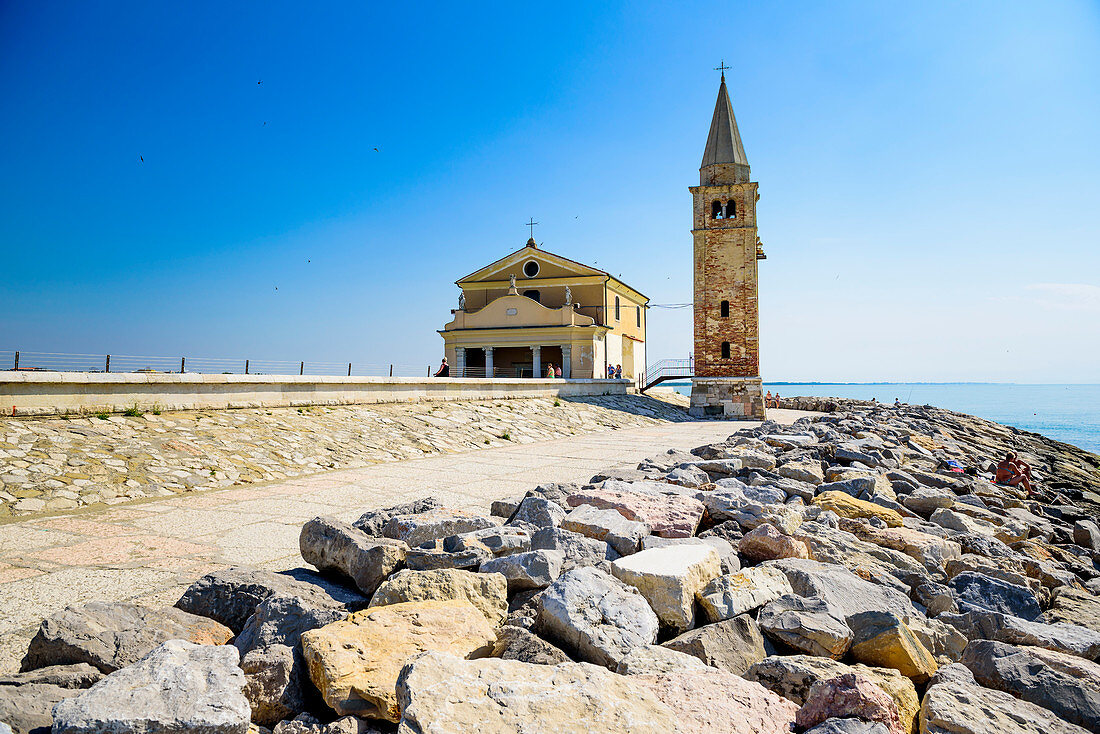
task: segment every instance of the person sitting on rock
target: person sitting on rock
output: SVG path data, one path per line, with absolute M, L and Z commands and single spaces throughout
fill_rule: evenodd
M 547 371 L 545 377 L 551 379 L 553 379 L 555 375 L 554 372 L 554 366 L 552 363 L 548 363 L 547 367 Z
M 435 377 L 449 377 L 449 373 L 450 369 L 446 358 L 444 357 L 442 360 L 440 368 L 434 374 Z
M 1019 460 L 1015 452 L 1008 452 L 1005 459 L 996 465 L 995 482 L 1002 485 L 1014 487 L 1022 487 L 1030 497 L 1033 492 L 1030 476 L 1030 467 Z

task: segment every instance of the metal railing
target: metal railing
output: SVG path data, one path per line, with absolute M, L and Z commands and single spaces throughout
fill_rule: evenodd
M 0 350 L 0 370 L 123 373 L 176 373 L 334 376 L 380 376 L 419 377 L 434 374 L 434 366 L 390 363 L 357 363 L 348 362 L 271 360 L 244 358 L 216 358 L 181 356 L 177 357 L 97 354 L 54 353 Z
M 694 359 L 667 359 L 656 362 L 647 369 L 642 389 L 644 390 L 667 380 L 692 377 L 694 373 Z

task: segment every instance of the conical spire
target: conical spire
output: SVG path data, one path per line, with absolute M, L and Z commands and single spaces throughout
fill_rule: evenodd
M 704 183 L 734 183 L 748 180 L 748 163 L 730 101 L 723 73 L 706 146 L 701 165 L 701 171 L 709 166 L 724 164 L 733 164 L 730 171 L 712 170 Z M 730 165 L 724 165 L 723 169 L 729 169 Z M 727 173 L 733 173 L 732 179 Z M 727 181 L 718 180 L 731 178 Z

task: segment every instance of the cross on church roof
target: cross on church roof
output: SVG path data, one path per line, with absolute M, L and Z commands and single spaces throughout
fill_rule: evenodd
M 729 69 L 732 67 L 729 67 L 724 64 L 724 60 L 722 60 L 719 67 L 715 67 L 714 70 L 720 70 L 722 74 L 721 75 L 722 80 L 724 83 L 724 71 Z
M 533 240 L 533 230 L 534 226 L 540 224 L 532 219 L 534 217 L 529 217 L 529 222 L 525 224 L 531 228 L 531 237 Z

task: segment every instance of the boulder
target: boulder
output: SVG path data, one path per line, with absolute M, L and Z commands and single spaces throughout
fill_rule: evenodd
M 231 646 L 197 645 L 181 640 L 169 640 L 135 663 L 114 672 L 78 696 L 61 701 L 54 709 L 53 734 L 90 734 L 104 732 L 115 734 L 143 734 L 147 732 L 188 732 L 192 734 L 247 734 L 250 717 L 250 706 L 242 691 L 246 681 L 238 666 L 239 656 L 237 649 Z
M 567 513 L 559 504 L 541 497 L 525 497 L 519 504 L 509 520 L 510 524 L 521 524 L 540 527 L 557 527 L 565 517 Z
M 575 532 L 557 527 L 548 527 L 537 531 L 532 536 L 532 550 L 556 550 L 563 554 L 562 573 L 580 567 L 597 565 L 602 561 L 613 561 L 621 556 L 605 541 L 597 540 Z
M 968 637 L 957 628 L 940 619 L 921 616 L 916 616 L 909 619 L 907 627 L 939 664 L 958 661 L 968 643 Z
M 698 603 L 709 621 L 714 622 L 732 618 L 754 610 L 784 595 L 794 593 L 785 575 L 779 569 L 763 566 L 743 569 L 737 573 L 720 576 L 712 580 L 696 594 Z
M 897 707 L 892 698 L 870 680 L 856 673 L 845 673 L 834 678 L 819 680 L 812 685 L 806 697 L 806 701 L 797 713 L 796 724 L 801 728 L 813 727 L 831 718 L 851 717 L 883 724 L 891 734 L 909 734 L 901 723 Z
M 780 569 L 787 577 L 795 594 L 807 597 L 817 597 L 825 601 L 831 610 L 840 614 L 842 620 L 850 615 L 866 611 L 888 611 L 897 615 L 904 621 L 917 614 L 916 610 L 907 595 L 895 588 L 867 581 L 841 565 L 793 558 L 767 562 L 765 565 Z
M 840 478 L 834 473 L 827 473 L 826 477 L 827 481 L 817 486 L 817 494 L 832 491 L 839 491 L 857 498 L 867 499 L 876 489 L 876 479 L 873 475 L 859 474 L 845 478 Z M 837 479 L 830 478 L 830 474 Z
M 771 454 L 744 446 L 723 452 L 727 458 L 740 460 L 744 469 L 761 469 L 770 471 L 774 469 L 776 465 L 776 459 Z
M 614 509 L 628 519 L 646 524 L 654 534 L 666 537 L 693 537 L 703 515 L 704 505 L 693 497 L 676 494 L 666 494 L 663 490 L 668 486 L 655 482 L 625 482 L 614 480 L 607 480 L 597 487 L 583 489 L 567 498 L 568 505 L 575 508 L 587 504 L 602 509 Z
M 276 644 L 296 647 L 302 633 L 346 618 L 349 613 L 343 608 L 313 607 L 312 601 L 295 596 L 275 595 L 261 602 L 233 643 L 243 655 L 251 650 Z
M 957 575 L 949 581 L 949 585 L 956 595 L 956 601 L 961 611 L 990 611 L 1019 617 L 1031 621 L 1038 619 L 1042 613 L 1037 599 L 1029 589 L 1002 581 L 980 573 L 968 571 Z
M 476 573 L 455 569 L 438 569 L 424 571 L 402 570 L 391 576 L 378 588 L 370 602 L 370 608 L 407 602 L 465 600 L 481 611 L 493 627 L 502 625 L 508 613 L 508 581 L 499 573 Z
M 1074 523 L 1072 532 L 1074 543 L 1090 550 L 1095 551 L 1100 551 L 1100 529 L 1094 521 L 1090 520 L 1079 520 Z
M 408 548 L 405 543 L 392 539 L 369 536 L 356 528 L 333 518 L 317 517 L 305 524 L 300 532 L 299 545 L 302 558 L 322 572 L 332 572 L 351 579 L 363 594 L 370 596 L 387 576 L 404 565 Z
M 797 650 L 810 654 L 838 659 L 844 655 L 851 643 L 852 632 L 844 621 L 844 615 L 823 599 L 814 597 L 803 597 L 791 594 L 783 596 L 763 606 L 759 612 L 757 620 L 762 631 L 769 637 Z
M 461 511 L 444 508 L 436 508 L 424 512 L 391 516 L 382 529 L 382 533 L 385 537 L 402 541 L 410 547 L 416 547 L 454 535 L 466 533 L 496 526 L 500 521 L 489 517 L 484 517 Z
M 650 645 L 636 648 L 626 655 L 616 666 L 615 672 L 624 675 L 633 675 L 666 673 L 678 671 L 686 668 L 691 669 L 703 669 L 708 666 L 696 656 L 657 645 Z
M 889 527 L 902 527 L 904 523 L 901 515 L 897 512 L 875 503 L 857 499 L 844 492 L 836 491 L 827 491 L 819 494 L 815 497 L 813 503 L 824 510 L 831 510 L 841 517 L 853 519 L 862 518 L 876 518 L 882 520 Z
M 928 683 L 929 687 L 948 682 L 959 683 L 976 686 L 978 685 L 973 675 L 968 668 L 960 663 L 955 662 L 947 665 L 941 666 L 933 676 Z
M 0 687 L 14 687 L 32 684 L 41 684 L 52 685 L 68 689 L 83 689 L 91 686 L 103 678 L 104 674 L 96 668 L 86 663 L 49 666 L 28 671 L 7 675 L 0 675 Z
M 636 589 L 595 568 L 587 567 L 575 569 L 564 574 L 538 597 L 537 627 L 562 645 L 564 650 L 579 659 L 612 668 L 634 648 L 655 643 L 660 622 L 649 605 Z
M 994 612 L 972 612 L 967 615 L 968 629 L 975 637 L 1016 645 L 1027 645 L 1044 648 L 1082 657 L 1094 661 L 1100 656 L 1100 634 L 1086 627 L 1062 622 L 1046 624 Z
M 932 513 L 929 518 L 930 521 L 943 527 L 964 534 L 977 534 L 993 537 L 997 529 L 993 524 L 947 508 L 939 508 Z
M 686 632 L 663 644 L 667 649 L 694 656 L 707 665 L 742 676 L 752 665 L 766 658 L 764 639 L 756 622 L 748 614 L 737 617 Z
M 1095 732 L 1100 730 L 1100 665 L 1078 657 L 1040 648 L 1016 646 L 989 640 L 973 640 L 967 647 L 960 661 L 970 669 L 978 683 L 989 688 L 999 690 L 1048 709 L 1067 721 Z
M 804 460 L 786 463 L 775 469 L 776 473 L 783 477 L 816 485 L 821 484 L 824 480 L 824 475 L 820 465 L 817 461 Z
M 1081 589 L 1065 586 L 1056 590 L 1050 607 L 1045 614 L 1046 618 L 1052 622 L 1062 622 L 1075 624 L 1087 627 L 1095 632 L 1100 632 L 1100 597 Z
M 870 722 L 855 718 L 831 718 L 807 730 L 806 734 L 889 734 L 886 726 L 879 722 Z
M 446 537 L 442 541 L 443 550 L 452 553 L 458 553 L 469 550 L 484 548 L 491 552 L 493 556 L 500 556 L 529 551 L 531 542 L 529 529 L 510 526 L 495 526 L 489 528 Z M 559 511 L 564 513 L 561 509 L 554 505 Z
M 926 613 L 929 617 L 934 617 L 944 613 L 957 614 L 958 608 L 950 589 L 945 585 L 933 582 L 927 582 L 916 585 L 913 590 L 913 600 L 925 607 Z
M 676 713 L 676 733 L 681 734 L 704 732 L 716 734 L 789 734 L 797 709 L 792 703 L 732 673 L 711 669 L 683 669 L 675 672 L 632 676 L 628 678 L 651 692 L 663 703 Z
M 775 560 L 783 558 L 809 558 L 809 550 L 805 542 L 781 533 L 769 523 L 762 523 L 743 536 L 738 544 L 738 549 L 741 555 L 749 562 L 759 562 L 767 560 Z
M 600 509 L 591 505 L 580 505 L 572 510 L 562 522 L 560 527 L 609 544 L 619 555 L 628 555 L 637 551 L 642 538 L 650 533 L 648 524 L 627 519 L 616 510 L 610 509 Z
M 587 734 L 591 732 L 630 732 L 634 734 L 666 734 L 677 731 L 677 713 L 660 701 L 655 694 L 637 684 L 637 676 L 620 676 L 595 666 L 573 663 L 549 666 L 499 659 L 462 660 L 451 655 L 429 652 L 408 662 L 396 683 L 401 719 L 398 734 L 415 734 L 421 732 L 476 732 L 480 734 L 514 734 L 518 732 L 554 732 L 558 734 Z
M 244 694 L 250 705 L 252 722 L 264 726 L 272 726 L 284 719 L 292 717 L 304 711 L 307 704 L 302 682 L 306 675 L 304 662 L 292 647 L 281 644 L 274 644 L 251 650 L 241 656 L 240 667 L 245 676 Z
M 716 535 L 711 535 L 704 537 L 680 538 L 664 538 L 659 536 L 651 535 L 642 539 L 642 550 L 647 550 L 675 545 L 690 544 L 708 546 L 714 549 L 718 554 L 720 562 L 722 573 L 735 573 L 741 569 L 740 559 L 732 544 L 724 538 Z
M 452 569 L 475 571 L 479 569 L 482 563 L 494 557 L 492 552 L 482 544 L 465 550 L 452 553 L 442 549 L 432 548 L 415 548 L 407 551 L 405 559 L 404 567 L 410 570 L 425 571 L 429 570 Z
M 897 707 L 900 721 L 904 730 L 909 733 L 915 729 L 920 702 L 913 681 L 892 668 L 872 667 L 860 664 L 847 665 L 829 658 L 805 655 L 771 656 L 751 667 L 745 675 L 746 679 L 761 683 L 764 687 L 791 700 L 801 707 L 805 703 L 810 690 L 814 683 L 848 673 L 858 674 L 878 686 L 889 695 Z
M 571 662 L 570 658 L 558 648 L 527 630 L 521 627 L 509 625 L 505 625 L 498 632 L 491 655 L 497 658 L 520 661 L 527 663 L 546 665 L 556 665 L 560 663 Z
M 900 551 L 919 561 L 931 572 L 939 574 L 947 562 L 961 558 L 961 549 L 959 543 L 907 527 L 876 528 L 860 520 L 842 519 L 839 524 L 841 529 L 852 533 L 862 540 L 870 542 L 882 547 Z
M 713 548 L 704 544 L 680 544 L 644 550 L 611 563 L 612 574 L 621 581 L 636 588 L 646 600 L 664 625 L 678 631 L 691 629 L 695 622 L 695 594 L 721 573 L 719 555 Z
M 322 585 L 320 577 L 316 583 L 304 581 L 287 574 L 245 567 L 233 567 L 208 573 L 190 586 L 174 606 L 184 611 L 213 619 L 228 627 L 235 633 L 239 633 L 260 602 L 273 595 L 296 596 L 309 601 L 314 607 L 342 608 L 346 606 L 353 608 L 368 601 L 357 593 L 328 584 Z
M 522 553 L 517 553 L 492 559 L 483 563 L 480 570 L 486 574 L 499 574 L 505 576 L 509 592 L 543 588 L 549 585 L 560 576 L 564 561 L 564 555 L 561 551 L 545 550 L 535 550 Z
M 837 564 L 852 570 L 884 577 L 893 576 L 900 580 L 905 579 L 912 580 L 916 579 L 929 580 L 928 573 L 923 564 L 904 553 L 859 540 L 853 534 L 820 521 L 804 523 L 793 533 L 793 537 L 806 543 L 810 550 L 810 557 L 819 562 Z M 836 519 L 835 512 L 822 513 L 823 518 L 827 515 Z
M 917 682 L 927 681 L 936 671 L 937 664 L 932 655 L 899 617 L 892 613 L 871 611 L 848 616 L 846 621 L 853 634 L 849 653 L 854 660 L 873 666 L 893 668 Z
M 68 607 L 43 620 L 21 663 L 21 670 L 28 671 L 47 666 L 87 663 L 106 673 L 131 665 L 168 640 L 178 639 L 206 645 L 223 645 L 234 636 L 230 629 L 208 618 L 190 614 L 174 607 L 151 608 L 125 603 L 92 602 L 86 605 Z
M 358 612 L 346 619 L 306 633 L 301 638 L 302 651 L 308 666 L 311 679 L 325 701 L 337 714 L 362 716 L 397 721 L 400 717 L 395 688 L 398 675 L 407 660 L 423 651 L 445 652 L 465 657 L 480 657 L 490 654 L 496 639 L 496 631 L 480 610 L 465 600 L 408 602 L 377 607 Z
M 29 683 L 22 685 L 0 685 L 0 720 L 11 727 L 17 734 L 46 734 L 50 732 L 53 719 L 52 713 L 55 705 L 65 699 L 79 695 L 82 691 L 78 689 L 68 688 L 48 683 Z
M 956 500 L 956 495 L 952 490 L 926 487 L 920 487 L 907 494 L 901 501 L 906 507 L 917 514 L 927 518 L 938 509 L 952 507 Z
M 921 734 L 1085 734 L 1086 730 L 1065 721 L 1047 709 L 1016 698 L 1009 694 L 979 686 L 952 681 L 939 683 L 928 688 L 921 705 L 919 722 Z
M 419 514 L 444 508 L 442 503 L 433 496 L 378 510 L 368 511 L 352 524 L 358 529 L 371 536 L 381 536 L 385 526 L 394 516 Z

